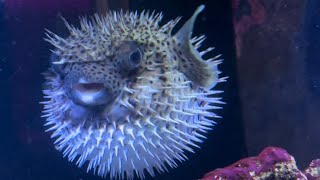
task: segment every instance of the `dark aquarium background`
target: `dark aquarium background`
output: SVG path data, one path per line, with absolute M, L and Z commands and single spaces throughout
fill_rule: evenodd
M 41 75 L 49 66 L 50 44 L 44 41 L 44 27 L 62 36 L 66 36 L 67 32 L 59 16 L 65 17 L 70 23 L 78 24 L 78 16 L 89 15 L 98 12 L 103 12 L 108 9 L 155 10 L 164 14 L 162 22 L 166 22 L 178 16 L 184 16 L 178 25 L 179 28 L 191 15 L 198 5 L 203 4 L 207 6 L 197 20 L 193 35 L 205 34 L 207 38 L 203 46 L 215 46 L 214 54 L 222 54 L 224 61 L 220 66 L 223 76 L 229 77 L 226 83 L 219 84 L 216 89 L 224 90 L 223 99 L 227 104 L 217 113 L 224 118 L 216 120 L 217 124 L 199 149 L 195 149 L 195 154 L 188 153 L 189 160 L 179 164 L 179 168 L 171 169 L 168 173 L 158 174 L 153 178 L 147 176 L 147 179 L 165 180 L 178 179 L 192 180 L 201 178 L 204 174 L 214 169 L 224 167 L 242 158 L 258 154 L 266 146 L 277 146 L 287 149 L 302 166 L 306 166 L 310 160 L 320 156 L 319 130 L 320 126 L 319 66 L 320 24 L 320 3 L 316 0 L 292 0 L 288 1 L 264 0 L 166 0 L 159 1 L 153 0 L 108 1 L 78 0 L 1 0 L 0 5 L 0 116 L 1 121 L 0 132 L 0 152 L 2 156 L 0 163 L 0 179 L 9 180 L 96 180 L 103 179 L 86 172 L 86 167 L 80 168 L 62 157 L 62 153 L 56 150 L 49 133 L 45 133 L 43 126 L 45 119 L 41 117 L 42 106 L 38 103 L 43 100 L 42 93 L 43 76 Z

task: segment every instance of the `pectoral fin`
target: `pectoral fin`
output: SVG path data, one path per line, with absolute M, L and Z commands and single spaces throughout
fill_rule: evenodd
M 191 38 L 195 21 L 200 12 L 204 9 L 205 5 L 200 5 L 196 10 L 192 16 L 181 28 L 173 37 L 174 38 L 175 50 L 178 55 L 179 59 L 179 70 L 183 72 L 188 78 L 196 84 L 205 88 L 211 88 L 216 85 L 219 80 L 218 74 L 219 74 L 216 63 L 209 62 L 202 59 L 203 54 L 199 52 L 196 48 L 200 45 L 203 38 L 194 39 L 192 40 Z M 210 48 L 206 51 L 212 50 L 214 48 Z

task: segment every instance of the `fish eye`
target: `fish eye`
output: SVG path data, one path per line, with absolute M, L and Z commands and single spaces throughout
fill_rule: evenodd
M 138 68 L 141 64 L 143 60 L 143 51 L 138 43 L 134 41 L 124 41 L 126 42 L 122 42 L 117 48 L 115 54 L 113 58 L 114 58 L 117 65 L 116 65 L 122 73 L 126 74 L 134 72 L 136 72 Z
M 134 68 L 140 65 L 142 57 L 142 55 L 139 49 L 137 49 L 137 50 L 130 54 L 129 57 L 129 62 L 130 66 L 134 67 Z

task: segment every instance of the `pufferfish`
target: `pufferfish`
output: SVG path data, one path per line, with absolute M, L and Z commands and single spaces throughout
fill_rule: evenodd
M 46 40 L 54 46 L 51 57 L 51 68 L 44 74 L 46 81 L 43 92 L 47 101 L 43 102 L 46 121 L 47 131 L 52 131 L 52 136 L 56 149 L 63 152 L 63 156 L 76 163 L 79 167 L 86 166 L 88 171 L 103 177 L 109 175 L 111 179 L 120 179 L 145 178 L 146 172 L 152 176 L 178 166 L 178 164 L 188 159 L 185 152 L 194 152 L 194 147 L 199 148 L 199 144 L 206 138 L 205 134 L 216 123 L 212 120 L 219 117 L 214 111 L 221 108 L 218 104 L 223 104 L 222 99 L 216 95 L 223 91 L 213 90 L 217 83 L 227 80 L 219 76 L 218 65 L 222 62 L 219 55 L 205 60 L 203 56 L 214 49 L 210 47 L 202 51 L 198 50 L 206 37 L 202 36 L 192 38 L 193 27 L 197 16 L 204 9 L 204 5 L 200 5 L 196 10 L 191 18 L 173 35 L 172 30 L 181 18 L 170 21 L 163 25 L 159 25 L 162 18 L 162 13 L 136 12 L 108 12 L 106 16 L 95 15 L 89 20 L 85 18 L 80 18 L 80 28 L 75 27 L 62 18 L 70 33 L 67 38 L 63 38 L 47 30 L 47 36 Z

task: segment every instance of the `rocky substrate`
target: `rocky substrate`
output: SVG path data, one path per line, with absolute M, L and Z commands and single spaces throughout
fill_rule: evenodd
M 298 169 L 294 157 L 290 155 L 287 151 L 281 148 L 275 147 L 266 147 L 257 157 L 251 157 L 240 160 L 239 161 L 224 168 L 220 168 L 205 174 L 201 180 L 236 180 L 240 179 L 247 180 L 267 180 L 271 179 L 286 180 L 320 180 L 320 159 L 313 160 L 307 168 L 303 171 Z

